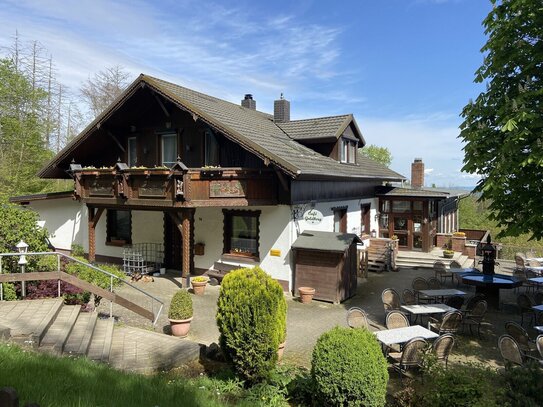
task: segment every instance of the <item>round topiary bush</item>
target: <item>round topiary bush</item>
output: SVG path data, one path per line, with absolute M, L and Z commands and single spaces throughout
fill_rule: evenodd
M 190 295 L 186 289 L 182 289 L 175 293 L 170 304 L 168 318 L 172 320 L 183 320 L 191 318 L 193 315 L 193 308 L 192 299 Z
M 250 383 L 254 383 L 264 380 L 276 365 L 278 345 L 284 340 L 286 329 L 286 313 L 287 307 L 282 288 L 279 283 L 258 267 L 250 269 L 241 269 L 229 272 L 222 281 L 218 302 L 217 322 L 220 333 L 220 344 L 226 358 L 233 366 L 239 376 Z
M 346 406 L 384 406 L 388 379 L 387 362 L 374 335 L 366 329 L 355 329 L 336 327 L 320 336 L 313 351 L 311 373 L 319 401 L 323 405 Z

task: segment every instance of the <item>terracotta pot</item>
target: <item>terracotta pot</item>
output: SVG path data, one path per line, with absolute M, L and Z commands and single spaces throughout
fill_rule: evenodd
M 311 287 L 299 287 L 299 291 L 300 297 L 301 302 L 305 304 L 311 302 L 315 293 L 315 289 Z
M 177 320 L 169 319 L 172 335 L 175 336 L 183 338 L 187 336 L 190 329 L 190 325 L 193 318 L 192 316 L 191 318 L 183 320 Z
M 277 350 L 278 359 L 276 360 L 281 361 L 282 359 L 286 342 L 283 342 L 279 344 L 278 351 Z
M 204 295 L 206 286 L 208 283 L 208 281 L 200 282 L 195 281 L 191 281 L 192 288 L 195 295 Z

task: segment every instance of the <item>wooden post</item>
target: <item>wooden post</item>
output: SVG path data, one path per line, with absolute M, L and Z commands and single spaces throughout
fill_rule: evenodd
M 88 219 L 89 247 L 88 258 L 89 262 L 94 262 L 96 254 L 96 234 L 95 232 L 96 226 L 101 216 L 104 211 L 104 208 L 99 208 L 96 212 L 94 207 L 88 207 Z
M 183 209 L 181 213 L 182 229 L 182 276 L 186 277 L 191 274 L 194 269 L 194 217 L 195 209 L 191 208 Z

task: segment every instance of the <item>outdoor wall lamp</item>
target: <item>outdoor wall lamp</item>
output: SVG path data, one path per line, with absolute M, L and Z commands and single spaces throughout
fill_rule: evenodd
M 21 267 L 21 271 L 23 275 L 25 272 L 25 265 L 28 263 L 25 255 L 28 251 L 28 244 L 27 244 L 22 240 L 16 245 L 17 251 L 21 254 L 18 263 Z M 23 298 L 26 297 L 26 286 L 25 281 L 21 281 L 21 293 Z
M 375 215 L 375 219 L 377 222 L 380 218 L 381 214 L 378 210 Z
M 377 234 L 376 230 L 374 228 L 370 233 L 371 238 L 376 238 Z

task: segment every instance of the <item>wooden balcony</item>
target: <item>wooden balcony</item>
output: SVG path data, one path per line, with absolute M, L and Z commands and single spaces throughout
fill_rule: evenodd
M 83 168 L 74 172 L 75 188 L 75 195 L 88 204 L 95 206 L 106 206 L 143 208 L 160 207 L 164 208 L 187 207 L 218 207 L 264 205 L 277 205 L 277 178 L 272 170 L 262 169 L 223 168 L 174 170 L 158 168 L 140 169 L 103 169 Z

